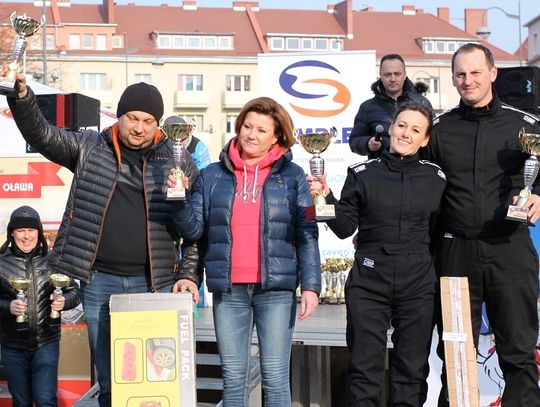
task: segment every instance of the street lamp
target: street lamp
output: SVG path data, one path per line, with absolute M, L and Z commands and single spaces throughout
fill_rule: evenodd
M 136 47 L 132 48 L 128 48 L 128 38 L 127 33 L 123 33 L 124 41 L 125 70 L 125 86 L 128 87 L 128 78 L 129 74 L 128 69 L 128 55 L 139 51 L 142 46 L 146 44 L 152 44 L 156 51 L 156 56 L 154 60 L 150 63 L 154 66 L 164 66 L 164 61 L 160 57 L 159 52 L 159 48 L 156 43 L 156 37 L 154 33 L 151 34 L 151 38 L 140 43 Z
M 501 11 L 505 16 L 509 18 L 518 20 L 519 30 L 518 29 L 519 47 L 518 49 L 519 53 L 519 65 L 522 66 L 523 57 L 522 56 L 522 36 L 521 31 L 522 27 L 521 20 L 521 13 L 520 0 L 518 0 L 518 14 L 511 14 L 507 12 L 503 9 L 499 7 L 495 6 L 490 7 L 485 10 L 485 16 L 489 10 L 495 9 Z M 488 27 L 483 26 L 478 28 L 476 35 L 480 36 L 481 38 L 486 39 L 491 33 Z

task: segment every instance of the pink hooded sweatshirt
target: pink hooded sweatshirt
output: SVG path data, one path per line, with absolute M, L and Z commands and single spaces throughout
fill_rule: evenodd
M 240 152 L 236 137 L 231 142 L 229 150 L 229 157 L 235 168 L 234 173 L 236 177 L 237 183 L 233 205 L 231 224 L 232 240 L 232 283 L 261 283 L 260 259 L 261 253 L 260 245 L 261 195 L 263 186 L 270 172 L 272 164 L 282 156 L 283 152 L 281 148 L 277 143 L 256 165 L 247 165 L 240 157 Z

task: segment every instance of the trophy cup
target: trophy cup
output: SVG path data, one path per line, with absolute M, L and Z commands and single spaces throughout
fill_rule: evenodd
M 173 123 L 164 125 L 163 130 L 167 137 L 173 141 L 173 156 L 175 168 L 176 187 L 167 189 L 167 200 L 185 200 L 185 189 L 182 178 L 184 174 L 181 168 L 186 166 L 185 165 L 186 160 L 189 153 L 181 142 L 193 134 L 196 126 L 195 122 L 189 123 L 182 122 L 184 123 Z
M 53 294 L 53 298 L 55 299 L 63 295 L 62 289 L 68 286 L 71 280 L 68 276 L 58 273 L 54 273 L 49 276 L 50 283 L 55 287 Z M 55 310 L 51 310 L 50 314 L 50 318 L 56 320 L 60 318 L 60 312 Z
M 20 62 L 25 52 L 27 45 L 26 38 L 34 35 L 45 22 L 45 16 L 41 17 L 40 22 L 34 19 L 29 17 L 25 14 L 21 15 L 17 15 L 14 11 L 10 17 L 12 26 L 17 35 L 15 41 L 13 51 L 13 61 L 8 66 L 8 71 L 6 76 L 0 77 L 0 94 L 5 95 L 16 95 L 16 76 L 18 72 Z
M 16 298 L 19 300 L 26 301 L 26 292 L 30 286 L 31 282 L 31 278 L 21 277 L 13 277 L 9 279 L 9 281 L 12 287 L 18 291 Z M 27 317 L 26 313 L 16 317 L 16 322 L 21 324 L 27 322 Z
M 297 139 L 305 150 L 314 155 L 309 161 L 311 175 L 319 179 L 324 173 L 324 160 L 319 155 L 326 150 L 336 136 L 337 132 L 336 128 L 332 127 L 328 132 L 310 133 L 297 135 Z M 309 220 L 314 218 L 318 221 L 323 221 L 335 218 L 335 206 L 326 204 L 322 189 L 317 196 L 313 196 L 313 206 L 306 209 L 306 216 Z
M 531 195 L 532 185 L 536 178 L 540 168 L 540 164 L 536 156 L 540 154 L 540 134 L 526 133 L 524 128 L 522 128 L 519 133 L 519 138 L 524 152 L 530 154 L 530 157 L 525 161 L 523 173 L 524 181 L 524 188 L 520 191 L 518 200 L 516 205 L 509 205 L 506 218 L 507 219 L 524 223 L 528 223 L 527 211 L 522 208 Z

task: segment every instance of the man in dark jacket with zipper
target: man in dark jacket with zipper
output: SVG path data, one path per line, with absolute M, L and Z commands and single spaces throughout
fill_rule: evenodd
M 400 54 L 388 54 L 381 57 L 380 68 L 380 79 L 373 83 L 371 87 L 374 97 L 362 103 L 354 119 L 354 126 L 349 138 L 349 144 L 351 151 L 361 155 L 367 155 L 369 159 L 378 157 L 389 144 L 389 137 L 388 130 L 398 106 L 406 102 L 414 101 L 432 110 L 430 101 L 421 94 L 427 90 L 426 84 L 420 83 L 415 85 L 406 77 L 405 63 Z
M 118 123 L 100 133 L 90 130 L 77 132 L 57 128 L 47 123 L 38 109 L 35 96 L 26 83 L 23 75 L 17 75 L 18 95 L 7 99 L 14 118 L 25 140 L 36 150 L 50 160 L 64 166 L 74 173 L 72 184 L 61 226 L 58 233 L 49 266 L 81 281 L 82 299 L 88 330 L 90 345 L 100 387 L 99 401 L 100 407 L 111 406 L 110 387 L 111 383 L 109 298 L 113 294 L 178 290 L 172 285 L 179 275 L 196 283 L 200 282 L 196 273 L 196 254 L 184 250 L 184 257 L 195 256 L 192 262 L 183 261 L 183 273 L 175 273 L 179 240 L 193 241 L 193 227 L 182 213 L 183 205 L 177 201 L 166 201 L 167 180 L 174 163 L 172 156 L 172 141 L 167 139 L 158 126 L 164 110 L 162 96 L 156 87 L 142 82 L 127 87 L 120 98 L 117 109 Z M 192 181 L 199 173 L 192 159 L 188 156 L 183 172 Z
M 436 117 L 428 150 L 430 160 L 441 166 L 447 177 L 447 186 L 443 197 L 437 235 L 434 241 L 436 271 L 442 276 L 468 277 L 473 335 L 476 349 L 482 316 L 482 302 L 486 304 L 487 315 L 494 333 L 499 364 L 505 380 L 502 407 L 540 406 L 540 390 L 538 386 L 538 371 L 534 354 L 538 336 L 537 302 L 539 293 L 538 257 L 529 235 L 528 224 L 506 219 L 508 206 L 516 202 L 524 185 L 523 170 L 528 154 L 523 152 L 518 134 L 523 127 L 526 132 L 540 134 L 539 118 L 501 102 L 491 88 L 498 74 L 491 51 L 480 44 L 468 43 L 459 48 L 452 57 L 452 80 L 461 98 L 460 105 Z M 540 216 L 540 187 L 536 183 L 524 206 L 529 221 L 534 224 Z M 438 406 L 449 406 L 444 382 Z
M 57 392 L 60 332 L 60 323 L 49 316 L 52 310 L 59 311 L 72 309 L 80 303 L 78 284 L 72 280 L 59 296 L 53 296 L 54 287 L 49 281 L 49 271 L 47 267 L 47 255 L 48 247 L 38 212 L 27 205 L 14 209 L 7 227 L 7 239 L 0 249 L 0 336 L 1 354 L 9 389 L 13 402 L 13 406 L 31 406 L 33 402 L 40 407 L 58 407 Z M 18 298 L 18 291 L 10 284 L 14 278 L 31 280 L 26 293 L 26 299 Z M 22 317 L 23 321 L 16 320 Z

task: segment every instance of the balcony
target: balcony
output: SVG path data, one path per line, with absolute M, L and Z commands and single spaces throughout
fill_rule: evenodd
M 193 109 L 193 108 L 200 109 L 206 109 L 210 105 L 211 97 L 211 93 L 207 91 L 176 91 L 174 97 L 174 108 Z
M 222 109 L 240 109 L 244 106 L 246 102 L 256 97 L 255 92 L 249 91 L 222 91 Z

